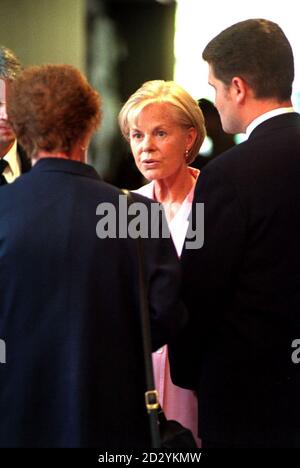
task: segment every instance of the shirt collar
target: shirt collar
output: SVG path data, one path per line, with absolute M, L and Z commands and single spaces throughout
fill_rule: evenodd
M 282 108 L 277 108 L 262 114 L 253 120 L 248 126 L 245 133 L 246 133 L 246 137 L 248 138 L 254 129 L 263 122 L 273 117 L 283 114 L 293 112 L 295 112 L 293 107 L 280 107 Z
M 16 139 L 14 143 L 8 152 L 8 153 L 2 158 L 8 162 L 8 165 L 5 170 L 3 174 L 4 174 L 6 178 L 8 183 L 12 183 L 15 179 L 21 175 L 21 167 L 19 157 L 17 153 L 17 142 Z

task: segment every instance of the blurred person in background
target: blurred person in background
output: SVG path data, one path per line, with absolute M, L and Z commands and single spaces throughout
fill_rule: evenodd
M 204 98 L 198 100 L 199 105 L 204 117 L 207 136 L 201 148 L 199 153 L 191 166 L 201 170 L 207 163 L 223 152 L 235 145 L 234 135 L 225 133 L 222 127 L 220 116 L 217 109 L 212 102 Z
M 11 50 L 3 46 L 0 46 L 0 186 L 14 181 L 19 176 L 30 169 L 31 164 L 24 151 L 21 147 L 17 145 L 16 138 L 7 116 L 7 90 L 9 83 L 15 79 L 20 73 L 22 69 L 21 65 L 18 59 Z

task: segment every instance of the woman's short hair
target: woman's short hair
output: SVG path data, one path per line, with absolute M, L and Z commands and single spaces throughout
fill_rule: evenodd
M 179 124 L 187 128 L 194 127 L 197 135 L 194 143 L 189 152 L 187 163 L 192 163 L 198 154 L 206 134 L 203 115 L 197 103 L 187 91 L 179 85 L 173 81 L 153 80 L 144 83 L 136 92 L 132 94 L 122 108 L 119 114 L 119 123 L 121 131 L 124 137 L 129 141 L 129 137 L 130 123 L 134 121 L 142 110 L 150 104 L 157 103 L 168 103 L 174 106 L 174 115 Z
M 69 152 L 74 144 L 89 132 L 93 132 L 100 123 L 101 115 L 101 103 L 99 94 L 90 85 L 82 73 L 71 65 L 45 65 L 27 68 L 10 86 L 10 91 L 7 105 L 9 118 L 18 140 L 30 156 L 41 150 L 49 152 L 60 151 Z

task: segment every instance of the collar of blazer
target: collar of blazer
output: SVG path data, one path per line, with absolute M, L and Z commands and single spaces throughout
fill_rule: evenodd
M 58 158 L 54 157 L 47 158 L 42 158 L 37 161 L 32 168 L 31 172 L 41 171 L 46 172 L 65 172 L 101 180 L 100 176 L 97 172 L 91 165 L 77 161 L 69 159 Z
M 296 127 L 300 125 L 300 114 L 296 112 L 291 112 L 287 113 L 283 113 L 269 118 L 261 123 L 255 127 L 249 136 L 249 140 L 266 132 L 279 130 L 285 127 L 295 126 Z

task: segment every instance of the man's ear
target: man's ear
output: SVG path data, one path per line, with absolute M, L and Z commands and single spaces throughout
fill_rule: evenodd
M 231 83 L 231 88 L 232 98 L 235 99 L 236 103 L 240 104 L 244 102 L 246 96 L 249 89 L 249 87 L 247 83 L 240 77 L 236 76 L 232 78 Z

